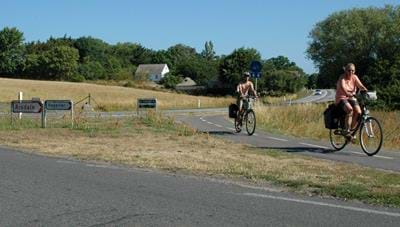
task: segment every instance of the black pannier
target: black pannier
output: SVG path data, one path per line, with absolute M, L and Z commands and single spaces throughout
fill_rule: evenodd
M 343 116 L 344 112 L 344 111 L 340 109 L 341 108 L 334 104 L 330 104 L 323 114 L 324 114 L 324 118 L 325 128 L 330 129 L 337 129 L 339 125 L 340 117 Z
M 239 109 L 239 107 L 235 104 L 233 103 L 229 105 L 229 118 L 235 118 L 237 117 L 237 113 Z

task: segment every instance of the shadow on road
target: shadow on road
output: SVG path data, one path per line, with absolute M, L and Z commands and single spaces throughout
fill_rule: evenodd
M 266 149 L 279 150 L 292 153 L 293 152 L 307 152 L 318 153 L 327 154 L 336 152 L 335 150 L 331 149 L 316 148 L 308 147 L 274 147 L 270 146 L 272 147 L 258 147 L 256 148 Z
M 206 133 L 212 135 L 230 135 L 237 134 L 231 131 L 212 131 L 206 130 L 208 131 L 199 131 L 202 133 Z

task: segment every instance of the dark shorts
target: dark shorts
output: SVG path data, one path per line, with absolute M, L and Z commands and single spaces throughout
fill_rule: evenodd
M 355 99 L 348 99 L 346 100 L 341 100 L 338 105 L 341 109 L 345 111 L 346 109 L 345 110 L 345 106 L 348 102 L 354 109 L 355 106 L 359 106 L 359 104 L 357 100 Z

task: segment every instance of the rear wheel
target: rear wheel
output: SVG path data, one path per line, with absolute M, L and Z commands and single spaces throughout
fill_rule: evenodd
M 331 144 L 336 151 L 342 150 L 346 145 L 347 145 L 348 141 L 342 134 L 342 129 L 330 129 L 330 140 Z
M 239 120 L 238 121 L 237 116 L 234 121 L 235 130 L 237 133 L 241 132 L 241 124 L 242 126 L 241 120 Z
M 255 131 L 256 125 L 256 119 L 254 111 L 250 109 L 250 110 L 247 111 L 245 117 L 246 126 L 246 130 L 248 134 L 248 135 L 252 135 Z
M 378 120 L 373 117 L 368 117 L 365 121 L 361 126 L 360 131 L 360 142 L 362 149 L 368 156 L 372 156 L 379 152 L 380 149 L 382 145 L 383 139 L 383 131 L 380 124 Z

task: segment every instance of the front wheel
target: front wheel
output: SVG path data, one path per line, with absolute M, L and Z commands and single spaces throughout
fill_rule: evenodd
M 330 129 L 329 136 L 330 136 L 330 140 L 331 144 L 336 151 L 342 150 L 347 144 L 348 142 L 344 136 L 342 134 L 342 129 Z
M 382 145 L 383 139 L 383 131 L 380 124 L 378 120 L 373 117 L 368 117 L 363 123 L 360 128 L 360 142 L 362 149 L 368 156 L 372 156 L 379 152 L 380 149 Z
M 255 132 L 256 124 L 256 119 L 254 111 L 250 109 L 250 110 L 247 111 L 245 115 L 246 130 L 249 136 L 253 134 Z

